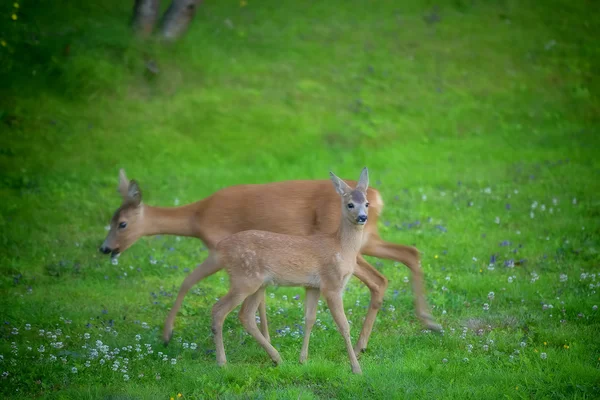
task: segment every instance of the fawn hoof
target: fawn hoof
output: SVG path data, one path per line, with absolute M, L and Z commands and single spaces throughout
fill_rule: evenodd
M 357 367 L 352 367 L 352 373 L 358 375 L 362 375 L 362 371 L 360 366 L 355 366 Z
M 163 341 L 164 347 L 167 347 L 171 340 L 173 336 L 173 330 L 171 329 L 170 331 L 166 332 L 164 332 L 163 337 Z
M 300 355 L 299 362 L 301 364 L 305 364 L 307 360 L 307 356 L 305 355 Z
M 277 366 L 281 364 L 282 360 L 280 355 L 278 354 L 274 357 L 272 357 L 272 360 L 275 366 Z
M 227 363 L 227 361 L 225 360 L 217 360 L 217 365 L 220 367 L 224 367 Z

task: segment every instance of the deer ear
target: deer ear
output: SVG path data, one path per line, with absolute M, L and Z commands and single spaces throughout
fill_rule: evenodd
M 126 175 L 124 169 L 120 169 L 119 174 L 119 181 L 118 190 L 124 200 L 127 198 L 129 186 L 129 180 L 128 180 Z
M 366 192 L 368 188 L 369 183 L 368 170 L 365 166 L 361 172 L 361 174 L 356 189 Z
M 330 177 L 333 183 L 337 193 L 342 196 L 347 194 L 351 192 L 351 188 L 343 181 L 339 178 L 332 172 L 330 172 Z
M 142 198 L 142 194 L 138 184 L 135 180 L 131 180 L 128 187 L 127 196 L 125 200 L 135 205 L 136 206 L 140 205 Z

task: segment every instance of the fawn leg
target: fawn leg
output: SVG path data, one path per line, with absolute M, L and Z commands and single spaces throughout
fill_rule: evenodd
M 333 318 L 345 342 L 353 373 L 358 374 L 363 374 L 359 364 L 352 346 L 350 335 L 350 328 L 344 311 L 342 297 L 342 289 L 334 290 L 335 291 L 330 290 L 324 293 L 326 299 Z
M 372 266 L 360 255 L 357 258 L 357 264 L 354 271 L 354 275 L 364 283 L 368 287 L 371 292 L 371 299 L 369 308 L 360 333 L 358 341 L 354 349 L 357 355 L 366 350 L 369 338 L 379 310 L 382 304 L 384 295 L 388 285 L 388 279 Z
M 210 253 L 207 259 L 193 270 L 184 280 L 181 286 L 175 302 L 165 322 L 163 333 L 163 339 L 165 346 L 168 344 L 172 336 L 174 323 L 176 316 L 189 289 L 201 280 L 219 271 L 222 267 L 218 263 L 214 254 Z
M 366 245 L 361 251 L 364 254 L 380 258 L 395 260 L 404 264 L 412 271 L 412 283 L 414 298 L 416 315 L 424 326 L 434 331 L 439 331 L 442 329 L 440 325 L 436 323 L 431 314 L 425 298 L 424 275 L 421 266 L 420 258 L 418 250 L 413 247 L 395 244 L 383 241 L 379 236 L 371 235 Z
M 255 315 L 260 302 L 264 300 L 264 296 L 265 288 L 259 288 L 256 292 L 245 299 L 239 313 L 239 319 L 245 328 L 257 341 L 266 351 L 276 365 L 281 362 L 281 358 L 278 352 L 263 335 L 259 329 L 256 323 Z
M 248 292 L 239 292 L 235 290 L 233 286 L 232 286 L 227 294 L 219 300 L 217 302 L 213 307 L 212 312 L 212 331 L 214 335 L 214 339 L 216 348 L 216 359 L 219 366 L 223 366 L 226 362 L 226 358 L 223 341 L 223 323 L 228 314 L 243 301 L 248 296 Z
M 310 288 L 306 287 L 305 310 L 305 326 L 303 342 L 301 351 L 300 356 L 300 363 L 303 363 L 307 360 L 309 343 L 311 331 L 313 327 L 316 320 L 316 310 L 318 301 L 320 294 L 320 290 L 317 288 Z
M 262 298 L 260 301 L 259 307 L 260 325 L 260 330 L 265 339 L 269 342 L 270 342 L 270 337 L 268 327 L 266 311 L 265 294 L 265 290 L 263 290 L 262 293 Z

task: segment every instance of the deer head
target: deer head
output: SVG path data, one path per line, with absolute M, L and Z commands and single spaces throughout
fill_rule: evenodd
M 119 183 L 118 190 L 122 197 L 122 204 L 116 211 L 111 219 L 109 232 L 99 251 L 105 254 L 111 254 L 111 258 L 115 258 L 133 244 L 138 238 L 142 236 L 143 216 L 143 210 L 141 190 L 135 180 L 128 180 L 122 168 L 119 173 Z
M 368 175 L 368 170 L 365 166 L 362 171 L 357 185 L 355 189 L 352 188 L 330 171 L 331 179 L 337 192 L 341 196 L 342 202 L 342 218 L 346 219 L 353 224 L 359 226 L 363 226 L 366 224 L 368 216 L 368 208 L 369 204 L 366 197 L 369 180 Z

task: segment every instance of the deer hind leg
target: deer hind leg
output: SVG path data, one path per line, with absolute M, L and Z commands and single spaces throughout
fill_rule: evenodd
M 265 295 L 265 291 L 263 290 L 262 294 L 262 298 L 260 301 L 259 307 L 260 325 L 260 330 L 265 339 L 269 342 L 270 342 L 270 337 L 268 327 L 266 311 Z
M 223 297 L 217 301 L 212 310 L 212 333 L 213 331 L 216 350 L 216 359 L 219 366 L 223 366 L 226 362 L 226 358 L 223 341 L 223 327 L 224 321 L 228 314 L 239 305 L 253 292 L 252 290 L 246 291 L 238 289 L 232 284 L 228 293 Z
M 192 287 L 201 280 L 219 271 L 222 267 L 218 262 L 215 254 L 211 252 L 206 260 L 194 269 L 184 280 L 181 286 L 175 302 L 165 322 L 163 333 L 163 339 L 165 346 L 169 343 L 173 333 L 174 322 L 177 314 L 188 291 Z
M 305 309 L 305 325 L 304 336 L 299 362 L 303 363 L 307 360 L 309 343 L 311 331 L 313 327 L 316 320 L 317 305 L 320 294 L 320 290 L 317 288 L 306 288 Z
M 438 332 L 442 329 L 440 325 L 436 323 L 431 314 L 425 298 L 424 275 L 421 266 L 420 258 L 418 250 L 413 247 L 386 242 L 377 236 L 371 236 L 365 247 L 361 252 L 364 254 L 380 258 L 389 259 L 403 263 L 412 271 L 412 285 L 414 298 L 415 310 L 417 316 L 423 325 L 427 328 Z
M 365 351 L 376 319 L 377 314 L 382 305 L 385 292 L 388 286 L 388 279 L 367 262 L 360 254 L 357 258 L 357 264 L 354 271 L 354 275 L 368 287 L 371 293 L 371 299 L 369 308 L 357 343 L 354 349 L 357 355 Z
M 332 316 L 345 343 L 350 360 L 353 374 L 363 374 L 352 346 L 350 335 L 350 327 L 344 311 L 342 297 L 342 288 L 335 290 L 322 290 L 326 299 Z
M 263 335 L 258 328 L 255 317 L 257 309 L 261 301 L 264 301 L 264 296 L 265 288 L 261 286 L 256 292 L 245 299 L 239 313 L 239 318 L 242 324 L 245 328 L 257 341 L 266 351 L 276 365 L 281 362 L 281 358 L 278 352 Z

